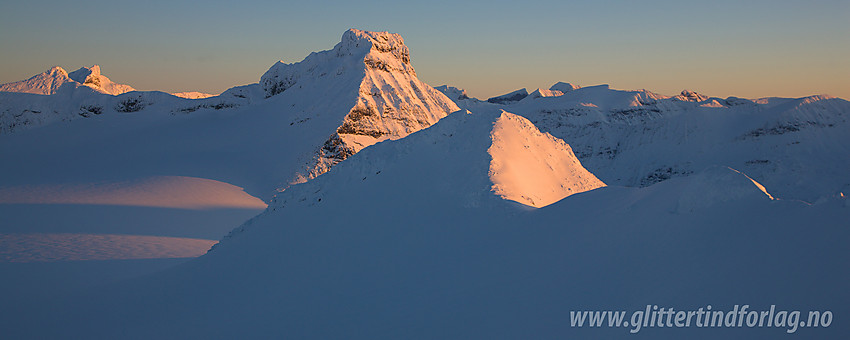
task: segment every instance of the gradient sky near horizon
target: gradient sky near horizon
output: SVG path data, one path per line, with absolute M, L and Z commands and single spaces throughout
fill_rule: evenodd
M 427 2 L 315 0 L 290 3 L 286 1 L 77 1 L 33 0 L 0 3 L 0 84 L 25 79 L 58 64 L 69 71 L 99 63 L 105 76 L 141 90 L 221 92 L 230 87 L 255 82 L 275 61 L 298 62 L 311 52 L 331 49 L 348 27 L 401 33 L 412 52 L 412 62 L 421 80 L 433 86 L 445 84 L 465 88 L 472 97 L 486 98 L 521 88 L 546 88 L 560 80 L 585 86 L 606 83 L 617 89 L 646 89 L 670 96 L 688 88 L 710 96 L 764 97 L 768 96 L 799 97 L 814 94 L 829 94 L 850 100 L 850 0 L 704 1 L 545 1 L 524 3 L 515 1 L 431 1 Z

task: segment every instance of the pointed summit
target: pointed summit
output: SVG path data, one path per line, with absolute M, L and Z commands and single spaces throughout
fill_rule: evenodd
M 73 82 L 66 71 L 62 68 L 58 66 L 54 66 L 48 70 L 25 80 L 0 85 L 0 91 L 9 92 L 15 92 L 48 95 L 54 94 L 62 85 L 69 82 Z
M 294 181 L 299 182 L 322 174 L 341 161 L 364 148 L 383 140 L 403 138 L 411 133 L 430 126 L 451 112 L 459 110 L 455 103 L 443 94 L 418 79 L 410 61 L 409 51 L 400 35 L 386 32 L 373 32 L 351 29 L 344 33 L 339 43 L 331 50 L 311 54 L 301 62 L 289 64 L 280 61 L 272 66 L 261 78 L 260 84 L 269 100 L 292 102 L 289 106 L 303 112 L 303 119 L 313 119 L 319 116 L 334 122 L 334 131 L 328 131 L 329 135 L 314 157 Z
M 559 91 L 563 93 L 564 93 L 579 89 L 581 88 L 581 86 L 566 82 L 558 82 L 550 87 L 549 90 L 554 91 Z
M 494 123 L 491 135 L 492 143 L 488 151 L 492 158 L 489 175 L 493 184 L 492 188 L 493 192 L 503 198 L 538 208 L 554 203 L 568 196 L 606 186 L 603 182 L 583 167 L 572 151 L 571 147 L 562 140 L 541 132 L 528 119 L 503 111 Z
M 335 48 L 340 53 L 347 53 L 350 55 L 368 50 L 367 54 L 372 53 L 376 53 L 385 55 L 402 62 L 402 63 L 409 66 L 410 60 L 409 49 L 405 44 L 403 38 L 398 34 L 386 32 L 374 32 L 355 29 L 350 29 L 344 33 L 340 43 Z
M 694 91 L 688 90 L 683 90 L 680 95 L 674 96 L 673 98 L 683 101 L 697 102 L 701 102 L 705 101 L 709 99 L 709 97 L 701 94 Z

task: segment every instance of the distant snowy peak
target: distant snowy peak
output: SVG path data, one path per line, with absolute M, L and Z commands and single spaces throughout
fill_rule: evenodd
M 487 102 L 499 104 L 507 104 L 513 102 L 519 101 L 523 99 L 529 95 L 528 91 L 524 88 L 516 90 L 506 94 L 494 97 L 487 99 Z
M 559 91 L 563 93 L 564 93 L 579 89 L 582 87 L 580 86 L 565 82 L 558 82 L 550 87 L 549 90 L 554 91 Z
M 33 94 L 50 95 L 57 92 L 62 85 L 69 82 L 73 82 L 66 71 L 59 66 L 55 66 L 50 69 L 42 73 L 25 80 L 0 85 L 0 91 L 9 92 L 31 93 Z
M 683 101 L 697 102 L 700 103 L 706 101 L 710 99 L 710 97 L 703 95 L 693 91 L 687 90 L 683 90 L 679 95 L 672 97 L 674 98 Z
M 94 65 L 91 67 L 83 67 L 73 72 L 69 73 L 69 77 L 73 80 L 83 85 L 88 86 L 102 93 L 113 95 L 117 95 L 129 92 L 135 91 L 135 89 L 128 85 L 115 83 L 105 76 L 101 74 L 101 70 L 99 65 Z
M 66 84 L 73 84 L 73 87 L 86 86 L 98 92 L 113 95 L 117 95 L 128 92 L 135 91 L 131 86 L 114 83 L 107 77 L 102 75 L 98 64 L 89 68 L 83 67 L 73 72 L 69 73 L 59 66 L 56 66 L 40 74 L 34 76 L 26 80 L 0 85 L 0 91 L 27 93 L 46 95 L 51 95 L 57 93 L 62 86 Z
M 564 92 L 557 90 L 547 90 L 538 88 L 530 94 L 527 98 L 531 98 L 533 99 L 545 97 L 555 97 L 560 96 L 564 94 Z
M 465 100 L 470 99 L 466 91 L 466 90 L 459 88 L 446 85 L 436 86 L 435 89 L 441 92 L 449 98 L 455 101 L 460 100 Z
M 495 122 L 491 134 L 492 143 L 488 151 L 492 158 L 490 165 L 489 177 L 493 183 L 493 192 L 500 197 L 535 207 L 542 207 L 558 201 L 568 196 L 606 186 L 603 182 L 583 167 L 569 146 L 562 140 L 554 137 L 547 133 L 541 133 L 528 119 L 503 111 Z
M 537 89 L 528 96 L 533 99 L 545 97 L 555 97 L 560 96 L 568 92 L 580 89 L 582 87 L 570 83 L 562 82 L 558 82 L 550 87 L 548 90 L 539 88 Z
M 182 98 L 189 99 L 201 99 L 213 97 L 217 96 L 214 94 L 203 93 L 201 92 L 190 91 L 188 92 L 180 92 L 170 93 L 171 95 Z

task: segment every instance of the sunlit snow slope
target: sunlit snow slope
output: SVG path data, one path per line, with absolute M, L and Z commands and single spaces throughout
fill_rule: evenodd
M 494 184 L 493 191 L 501 197 L 536 207 L 546 206 L 572 194 L 588 191 L 606 185 L 582 167 L 569 146 L 561 140 L 541 132 L 525 118 L 508 113 L 504 111 L 495 122 L 491 135 L 492 143 L 488 151 L 492 158 L 489 175 Z

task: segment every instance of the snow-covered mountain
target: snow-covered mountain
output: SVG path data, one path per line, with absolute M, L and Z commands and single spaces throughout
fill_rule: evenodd
M 301 62 L 289 64 L 278 62 L 262 76 L 259 83 L 232 88 L 217 96 L 201 99 L 187 99 L 160 92 L 131 92 L 114 95 L 95 90 L 95 83 L 108 90 L 120 88 L 101 75 L 98 67 L 85 68 L 67 75 L 60 69 L 55 69 L 55 78 L 66 82 L 50 95 L 4 92 L 0 96 L 0 153 L 8 161 L 0 165 L 0 172 L 11 175 L 4 179 L 34 184 L 72 180 L 133 180 L 153 175 L 184 176 L 217 180 L 243 187 L 250 193 L 267 200 L 280 188 L 317 176 L 347 157 L 379 141 L 402 138 L 410 133 L 429 126 L 458 108 L 451 100 L 418 79 L 410 61 L 409 51 L 400 35 L 383 32 L 369 32 L 352 29 L 344 33 L 341 41 L 331 50 L 311 54 Z M 21 161 L 34 153 L 53 155 L 33 162 Z M 78 155 L 76 160 L 59 163 L 72 155 Z M 55 168 L 67 169 L 61 173 L 46 171 Z
M 634 91 L 615 90 L 603 85 L 582 88 L 568 83 L 559 83 L 546 90 L 539 90 L 517 102 L 489 103 L 472 98 L 456 100 L 459 106 L 476 112 L 505 110 L 526 117 L 542 130 L 566 141 L 572 148 L 585 167 L 609 185 L 648 186 L 671 178 L 690 175 L 713 165 L 729 166 L 742 171 L 770 188 L 780 196 L 812 202 L 850 190 L 850 140 L 849 128 L 850 102 L 839 98 L 815 96 L 794 99 L 786 98 L 767 98 L 754 100 L 731 97 L 723 99 L 707 96 L 687 90 L 676 96 L 670 97 L 644 90 Z
M 419 81 L 410 63 L 409 51 L 400 35 L 383 32 L 370 32 L 350 29 L 343 35 L 342 40 L 333 50 L 310 54 L 304 61 L 294 64 L 277 63 L 261 77 L 261 83 L 266 97 L 279 96 L 307 101 L 301 109 L 306 120 L 321 113 L 332 115 L 333 119 L 340 119 L 341 123 L 325 142 L 314 164 L 303 175 L 304 179 L 315 177 L 359 150 L 383 140 L 401 138 L 413 132 L 431 125 L 451 112 L 459 110 L 457 106 L 440 92 Z M 320 98 L 335 98 L 331 102 Z
M 59 88 L 66 83 L 73 82 L 68 75 L 67 71 L 58 66 L 56 66 L 42 73 L 25 80 L 0 85 L 0 91 L 7 92 L 34 93 L 32 94 L 50 95 L 57 92 Z
M 505 104 L 518 101 L 523 99 L 529 95 L 528 91 L 524 88 L 516 90 L 506 94 L 494 97 L 487 99 L 487 102 L 497 104 Z

